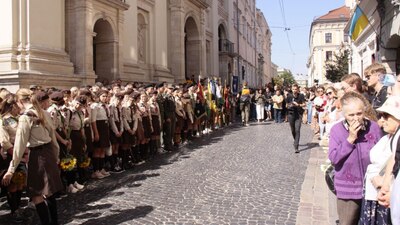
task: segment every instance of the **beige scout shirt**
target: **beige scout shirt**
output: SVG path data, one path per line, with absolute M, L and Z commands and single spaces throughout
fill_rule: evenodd
M 61 129 L 66 130 L 66 129 L 68 126 L 67 122 L 66 124 L 66 119 L 65 115 L 69 116 L 68 117 L 68 119 L 70 115 L 64 114 L 61 113 L 62 108 L 54 104 L 47 109 L 47 111 L 50 115 L 53 121 L 53 124 L 56 129 Z M 65 110 L 64 108 L 63 110 Z
M 101 120 L 105 120 L 108 121 L 109 113 L 108 109 L 105 104 L 101 103 L 94 103 L 92 104 L 91 105 L 92 111 L 93 121 Z
M 71 109 L 71 117 L 69 125 L 71 130 L 79 130 L 83 129 L 84 125 L 84 115 L 82 111 L 76 111 L 75 109 Z
M 124 128 L 127 131 L 132 131 L 133 134 L 136 131 L 137 127 L 137 119 L 135 115 L 135 112 L 133 106 L 124 105 L 122 109 L 122 120 Z M 130 123 L 133 121 L 134 122 L 133 127 L 130 127 Z
M 32 108 L 30 108 L 25 111 L 25 113 L 19 117 L 18 124 L 15 141 L 13 152 L 13 158 L 10 164 L 8 171 L 14 173 L 22 158 L 25 151 L 26 147 L 36 147 L 52 142 L 52 149 L 57 157 L 58 159 L 59 151 L 59 147 L 55 135 L 55 131 L 52 125 L 52 120 L 50 116 L 46 111 L 42 110 L 44 115 L 45 126 L 39 123 L 38 118 L 37 112 Z
M 12 116 L 11 114 L 7 113 L 0 121 L 0 143 L 2 147 L 4 150 L 8 150 L 13 147 L 15 140 L 16 133 L 18 124 L 18 119 Z
M 185 112 L 183 106 L 183 104 L 181 100 L 177 95 L 175 98 L 176 114 L 180 117 L 184 118 L 185 116 Z
M 123 132 L 122 114 L 122 110 L 121 107 L 117 106 L 116 106 L 113 104 L 112 103 L 109 107 L 110 115 L 110 119 L 109 117 L 110 124 L 112 131 L 116 134 L 122 132 Z M 119 126 L 117 126 L 117 123 L 120 122 Z

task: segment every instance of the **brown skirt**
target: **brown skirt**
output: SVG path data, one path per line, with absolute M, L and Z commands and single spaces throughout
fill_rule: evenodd
M 30 197 L 37 196 L 50 196 L 55 193 L 59 191 L 63 190 L 63 186 L 60 175 L 60 171 L 57 164 L 57 158 L 53 152 L 52 145 L 53 144 L 49 143 L 35 148 L 30 148 L 30 152 L 28 166 L 28 180 L 27 178 L 28 192 Z
M 62 143 L 59 141 L 57 141 L 59 146 L 59 156 L 58 156 L 60 159 L 65 158 L 68 154 L 67 146 Z M 66 139 L 66 134 L 62 130 L 56 129 L 56 132 L 64 139 Z
M 122 136 L 122 143 L 126 145 L 134 145 L 135 143 L 135 135 L 133 135 L 127 131 L 125 129 Z M 133 127 L 134 126 L 134 122 L 132 121 L 133 122 L 128 122 L 130 127 Z
M 109 125 L 107 120 L 97 120 L 96 123 L 97 128 L 99 135 L 99 139 L 97 142 L 93 142 L 93 146 L 96 148 L 105 148 L 110 147 L 110 138 L 109 129 Z
M 155 115 L 152 115 L 152 123 L 153 131 L 152 135 L 157 136 L 161 135 L 160 134 L 161 127 L 160 129 L 160 127 L 159 116 Z
M 182 117 L 178 116 L 176 116 L 176 122 L 175 131 L 173 132 L 178 133 L 180 133 L 182 131 L 184 123 L 184 119 Z
M 150 117 L 148 116 L 144 116 L 146 117 L 142 117 L 143 128 L 144 132 L 144 136 L 146 139 L 151 138 L 151 132 L 152 134 L 151 128 L 152 128 L 150 120 Z
M 77 159 L 77 163 L 78 165 L 82 163 L 84 159 L 85 155 L 84 150 L 85 146 L 85 142 L 83 137 L 81 131 L 76 130 L 72 130 L 70 136 L 72 143 L 72 145 L 70 153 Z

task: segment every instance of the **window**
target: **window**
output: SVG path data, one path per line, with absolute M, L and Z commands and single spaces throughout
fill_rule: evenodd
M 332 58 L 333 54 L 332 56 L 332 51 L 326 51 L 326 61 L 330 61 L 334 58 Z
M 332 43 L 332 33 L 325 33 L 325 43 Z

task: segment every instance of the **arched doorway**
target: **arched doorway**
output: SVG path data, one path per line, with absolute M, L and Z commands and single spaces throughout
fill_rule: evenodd
M 95 24 L 93 31 L 94 31 L 93 40 L 93 69 L 97 77 L 96 81 L 105 82 L 103 83 L 108 84 L 111 80 L 115 79 L 116 71 L 115 64 L 116 66 L 115 59 L 115 53 L 116 43 L 111 25 L 108 21 L 102 19 L 98 19 Z
M 195 21 L 192 17 L 190 17 L 186 20 L 184 32 L 185 31 L 184 47 L 185 46 L 184 52 L 185 56 L 185 79 L 190 79 L 194 74 L 194 77 L 197 77 L 200 73 L 200 67 L 201 63 L 200 58 L 201 41 L 200 40 L 198 28 Z

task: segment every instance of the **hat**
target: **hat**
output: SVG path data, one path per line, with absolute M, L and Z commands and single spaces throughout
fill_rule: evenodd
M 400 96 L 391 96 L 387 98 L 387 99 L 381 107 L 377 109 L 378 112 L 382 112 L 387 113 L 391 115 L 397 119 L 400 120 Z
M 158 84 L 155 86 L 158 88 L 164 87 L 165 82 L 162 82 Z
M 37 85 L 31 85 L 30 84 L 29 89 L 37 89 Z
M 87 101 L 87 97 L 84 95 L 80 95 L 76 97 L 75 100 L 82 105 L 85 105 Z
M 35 96 L 36 100 L 40 102 L 44 101 L 45 100 L 49 99 L 49 95 L 46 93 L 42 91 L 40 91 L 36 93 Z
M 174 88 L 173 84 L 168 83 L 167 86 L 168 89 L 174 89 Z
M 153 90 L 148 94 L 152 94 L 153 96 L 153 94 L 157 95 L 158 93 L 158 91 L 157 90 Z
M 154 85 L 152 84 L 148 84 L 143 87 L 146 89 L 152 87 L 154 87 Z
M 52 101 L 58 102 L 62 100 L 63 100 L 64 95 L 60 92 L 54 92 L 49 95 L 51 96 L 49 96 Z
M 129 96 L 135 99 L 138 99 L 136 98 L 140 97 L 141 94 L 139 94 L 141 93 L 136 91 L 134 92 Z
M 91 96 L 92 96 L 92 94 L 89 90 L 83 89 L 84 90 L 81 89 L 79 93 L 80 95 Z

